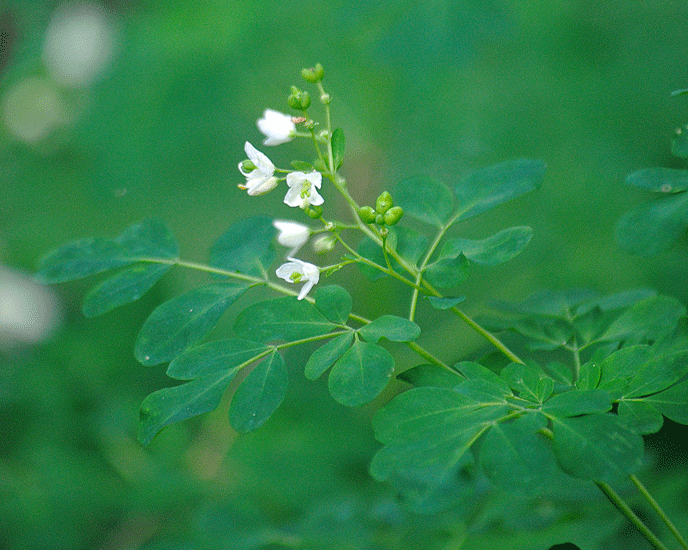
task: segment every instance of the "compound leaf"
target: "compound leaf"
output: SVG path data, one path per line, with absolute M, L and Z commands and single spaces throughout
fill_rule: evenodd
M 336 337 L 316 350 L 310 357 L 305 366 L 305 375 L 307 379 L 314 380 L 318 378 L 338 360 L 349 348 L 353 339 L 353 332 L 347 332 Z

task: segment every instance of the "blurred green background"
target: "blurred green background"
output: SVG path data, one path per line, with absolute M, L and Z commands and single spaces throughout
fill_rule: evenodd
M 177 236 L 185 259 L 203 261 L 212 242 L 234 221 L 251 213 L 290 217 L 276 194 L 254 199 L 237 189 L 244 142 L 261 143 L 255 122 L 265 108 L 287 111 L 286 98 L 302 67 L 323 63 L 336 126 L 343 126 L 348 144 L 343 172 L 353 195 L 364 204 L 405 177 L 425 173 L 451 184 L 471 170 L 515 157 L 541 158 L 549 164 L 543 189 L 459 226 L 460 235 L 476 239 L 513 225 L 532 225 L 536 234 L 524 254 L 499 268 L 475 270 L 465 289 L 467 312 L 479 314 L 492 299 L 520 300 L 536 290 L 586 286 L 604 293 L 645 285 L 688 302 L 686 243 L 654 259 L 629 257 L 613 241 L 613 226 L 623 212 L 650 197 L 622 183 L 628 173 L 649 166 L 680 166 L 668 151 L 674 128 L 688 121 L 687 98 L 670 98 L 671 90 L 688 87 L 688 4 L 680 1 L 456 0 L 397 1 L 315 0 L 311 2 L 223 0 L 114 0 L 98 3 L 15 0 L 0 2 L 0 423 L 0 549 L 259 548 L 319 548 L 323 539 L 332 548 L 414 548 L 413 537 L 422 532 L 424 548 L 459 548 L 461 514 L 424 519 L 402 510 L 390 489 L 371 482 L 366 467 L 376 446 L 368 420 L 373 407 L 351 411 L 334 403 L 321 383 L 304 383 L 297 357 L 291 357 L 290 396 L 272 420 L 258 433 L 237 437 L 227 425 L 226 409 L 168 429 L 146 450 L 135 442 L 138 405 L 148 393 L 170 384 L 162 368 L 144 368 L 135 362 L 132 351 L 137 330 L 155 305 L 204 278 L 174 270 L 143 301 L 86 321 L 78 308 L 91 281 L 55 287 L 49 295 L 24 280 L 44 252 L 67 241 L 94 235 L 110 236 L 150 215 L 165 220 Z M 449 362 L 475 353 L 482 342 L 434 312 L 421 313 L 425 344 Z M 332 279 L 354 284 L 355 310 L 364 314 L 405 311 L 402 288 L 369 283 L 350 271 Z M 686 486 L 685 469 L 666 435 L 657 438 L 672 458 L 654 481 L 660 494 L 672 495 Z M 294 143 L 265 151 L 281 167 L 294 158 L 311 159 L 306 144 Z M 613 519 L 605 548 L 623 543 Z M 15 322 L 17 308 L 35 316 Z M 539 539 L 527 537 L 524 548 L 535 548 Z M 408 368 L 410 359 L 401 352 L 400 367 Z

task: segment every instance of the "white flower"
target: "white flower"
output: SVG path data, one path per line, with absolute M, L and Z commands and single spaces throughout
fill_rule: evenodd
M 291 116 L 270 109 L 266 109 L 262 118 L 257 121 L 258 128 L 266 137 L 262 144 L 269 146 L 274 146 L 291 141 L 295 137 L 296 127 Z
M 247 141 L 244 148 L 249 159 L 253 164 L 255 168 L 247 171 L 244 168 L 244 162 L 239 163 L 238 167 L 240 171 L 246 178 L 246 185 L 239 185 L 239 188 L 245 189 L 250 196 L 262 195 L 274 189 L 278 183 L 278 179 L 274 177 L 275 167 L 273 163 L 262 153 L 256 149 Z
M 276 275 L 281 278 L 290 283 L 299 283 L 305 281 L 304 285 L 301 289 L 298 296 L 298 300 L 302 300 L 319 280 L 320 272 L 318 267 L 312 264 L 294 258 L 288 257 L 289 262 L 282 265 L 276 270 Z
M 286 179 L 287 183 L 290 188 L 285 197 L 284 203 L 292 207 L 299 207 L 304 210 L 308 205 L 316 206 L 323 204 L 324 200 L 317 190 L 321 187 L 322 181 L 322 173 L 314 171 L 307 174 L 303 172 L 296 171 L 288 174 Z
M 278 231 L 277 241 L 281 245 L 291 249 L 288 256 L 293 256 L 308 240 L 310 236 L 310 228 L 302 224 L 296 222 L 285 220 L 274 220 L 273 225 Z

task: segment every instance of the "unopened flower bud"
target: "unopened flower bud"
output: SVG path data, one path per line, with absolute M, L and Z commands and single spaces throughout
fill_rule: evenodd
M 364 206 L 359 209 L 358 213 L 362 221 L 366 223 L 375 223 L 376 213 L 372 207 L 368 206 Z
M 311 83 L 315 83 L 323 79 L 324 75 L 324 70 L 321 64 L 317 63 L 315 67 L 309 68 L 305 68 L 301 70 L 301 75 L 307 82 Z
M 325 105 L 329 105 L 331 102 L 331 98 L 330 94 L 326 93 L 324 93 L 319 98 L 321 103 Z
M 317 253 L 320 254 L 331 251 L 335 247 L 336 239 L 335 235 L 329 234 L 323 234 L 314 239 L 312 243 L 313 250 Z
M 301 90 L 295 86 L 291 86 L 291 93 L 288 98 L 288 103 L 290 107 L 296 110 L 305 110 L 311 105 L 311 100 L 308 92 Z
M 399 222 L 402 217 L 404 213 L 402 208 L 398 206 L 394 206 L 387 211 L 384 215 L 384 220 L 385 224 L 390 226 L 395 224 Z
M 375 211 L 379 214 L 384 215 L 393 205 L 393 201 L 392 197 L 390 193 L 385 191 L 380 194 L 376 201 Z
M 315 205 L 308 205 L 304 210 L 307 215 L 311 218 L 313 219 L 317 219 L 321 217 L 323 212 L 323 210 L 321 206 Z
M 375 223 L 378 225 L 383 225 L 384 223 L 384 216 L 380 214 L 376 214 L 375 219 Z

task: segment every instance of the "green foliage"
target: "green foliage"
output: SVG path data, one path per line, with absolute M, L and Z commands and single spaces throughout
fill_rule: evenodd
M 345 152 L 345 139 L 343 130 L 340 128 L 336 128 L 332 134 L 331 141 L 331 146 L 332 148 L 334 165 L 333 170 L 338 170 L 341 166 L 344 158 Z

